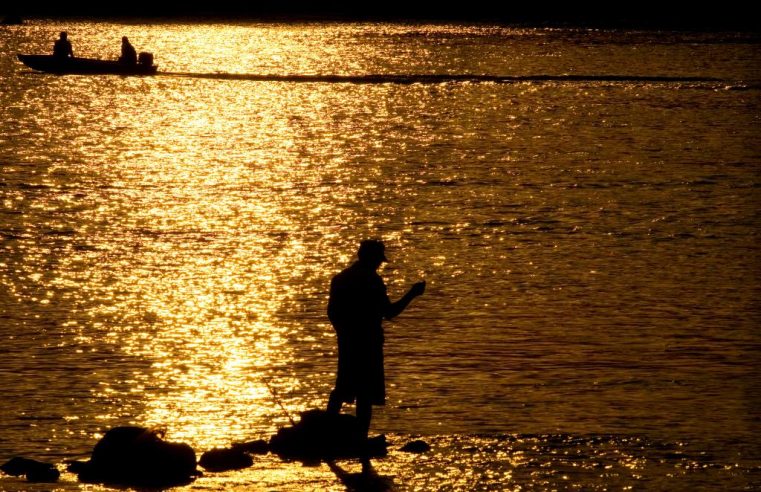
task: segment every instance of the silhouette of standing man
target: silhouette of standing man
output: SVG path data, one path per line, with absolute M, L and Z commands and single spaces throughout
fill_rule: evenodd
M 382 319 L 392 319 L 403 311 L 415 297 L 422 295 L 425 289 L 425 282 L 416 282 L 401 299 L 392 303 L 387 295 L 386 286 L 377 271 L 382 262 L 386 262 L 384 243 L 376 240 L 366 240 L 361 242 L 358 252 L 358 261 L 336 275 L 331 282 L 328 310 L 328 316 L 336 331 L 338 344 L 338 368 L 335 388 L 330 394 L 327 413 L 338 414 L 343 403 L 352 403 L 356 398 L 356 414 L 365 437 L 369 431 L 373 405 L 385 405 L 385 386 L 383 360 L 383 349 L 384 337 L 382 325 Z

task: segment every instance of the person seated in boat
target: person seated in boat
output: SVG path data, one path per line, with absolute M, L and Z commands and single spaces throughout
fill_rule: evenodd
M 55 41 L 54 45 L 53 52 L 54 57 L 63 59 L 65 58 L 74 57 L 73 52 L 72 46 L 70 42 L 67 38 L 67 32 L 61 32 L 59 39 Z
M 124 64 L 131 65 L 136 65 L 138 60 L 137 59 L 137 54 L 135 48 L 131 44 L 126 36 L 122 36 L 121 56 L 119 59 L 119 61 Z

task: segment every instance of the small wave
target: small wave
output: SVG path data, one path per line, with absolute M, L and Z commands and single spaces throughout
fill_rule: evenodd
M 431 180 L 426 183 L 427 185 L 432 186 L 456 186 L 459 184 L 457 181 L 451 180 Z
M 49 189 L 52 187 L 49 185 L 42 184 L 26 183 L 20 183 L 16 186 L 21 189 L 28 189 L 32 190 L 41 189 Z
M 44 235 L 53 236 L 71 236 L 76 235 L 77 231 L 73 229 L 63 229 L 59 230 L 53 229 L 48 229 L 43 232 Z
M 725 90 L 736 91 L 746 91 L 757 90 L 761 89 L 761 84 L 752 84 L 734 83 L 724 87 Z

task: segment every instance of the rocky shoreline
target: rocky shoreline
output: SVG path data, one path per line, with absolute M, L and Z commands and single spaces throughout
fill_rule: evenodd
M 216 473 L 247 468 L 254 464 L 254 456 L 271 453 L 285 460 L 297 460 L 309 464 L 324 462 L 332 463 L 336 459 L 356 458 L 364 460 L 385 456 L 388 451 L 384 434 L 365 440 L 353 415 L 331 415 L 321 410 L 310 410 L 302 413 L 300 421 L 291 426 L 282 428 L 267 441 L 261 440 L 233 443 L 229 447 L 207 450 L 196 460 L 196 452 L 189 444 L 166 441 L 163 431 L 136 426 L 113 427 L 95 444 L 89 461 L 66 461 L 66 471 L 76 474 L 79 481 L 85 483 L 148 487 L 165 487 L 189 484 L 204 474 L 198 467 L 209 473 Z M 29 482 L 55 483 L 61 475 L 57 465 L 22 457 L 13 457 L 0 467 L 4 473 L 17 477 L 24 476 Z M 400 451 L 422 453 L 431 448 L 420 440 L 407 443 Z

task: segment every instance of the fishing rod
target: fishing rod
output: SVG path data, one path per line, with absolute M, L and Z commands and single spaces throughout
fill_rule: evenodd
M 297 426 L 295 422 L 272 387 L 271 386 L 268 379 L 264 376 L 264 382 L 274 400 L 284 413 L 293 426 Z

